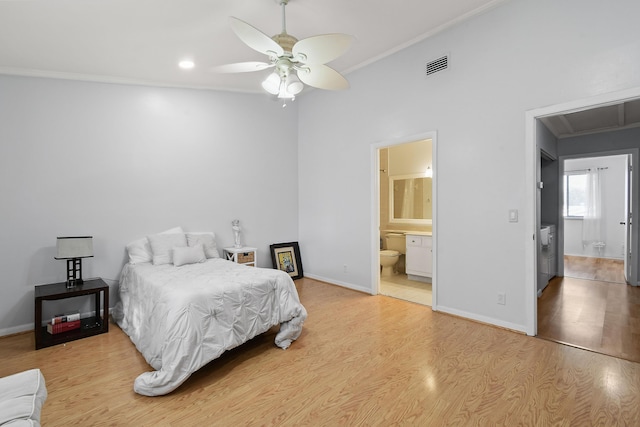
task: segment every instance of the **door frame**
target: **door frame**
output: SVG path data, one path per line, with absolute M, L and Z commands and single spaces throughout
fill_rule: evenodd
M 601 152 L 566 155 L 558 157 L 559 167 L 558 169 L 560 178 L 564 175 L 565 169 L 565 162 L 569 160 L 593 158 L 600 158 L 612 156 L 625 156 L 627 165 L 631 163 L 640 156 L 640 149 L 636 148 L 628 148 L 626 149 L 601 151 Z M 564 276 L 564 252 L 565 234 L 562 208 L 563 196 L 562 180 L 559 180 L 559 203 L 557 234 L 558 238 L 557 243 L 558 246 L 557 253 L 558 276 Z M 637 261 L 629 263 L 629 248 L 633 249 L 632 241 L 629 232 L 631 227 L 627 218 L 625 229 L 625 236 L 624 240 L 625 254 L 624 259 L 625 277 L 626 283 L 635 286 L 637 282 Z M 638 205 L 637 197 L 633 197 L 631 193 L 625 192 L 625 214 L 628 218 L 630 212 L 633 207 Z M 630 173 L 627 169 L 625 180 L 625 187 L 630 177 Z M 633 282 L 628 278 L 634 278 Z M 630 267 L 629 271 L 626 267 Z
M 589 98 L 580 99 L 527 111 L 525 115 L 525 190 L 524 241 L 527 242 L 525 246 L 525 331 L 527 335 L 533 336 L 537 335 L 537 232 L 540 220 L 538 213 L 539 208 L 537 198 L 537 182 L 540 168 L 536 129 L 537 120 L 543 117 L 586 110 L 640 98 L 640 86 L 620 91 L 597 95 Z
M 372 295 L 378 295 L 380 283 L 380 246 L 379 242 L 380 230 L 380 164 L 379 153 L 380 149 L 431 138 L 432 145 L 432 249 L 433 270 L 432 275 L 432 310 L 437 312 L 437 235 L 437 193 L 437 131 L 429 131 L 423 133 L 403 136 L 387 140 L 380 141 L 372 144 L 370 150 L 371 164 L 371 259 Z

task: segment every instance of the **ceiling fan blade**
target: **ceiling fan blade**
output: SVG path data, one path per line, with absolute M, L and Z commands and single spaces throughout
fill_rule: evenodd
M 325 34 L 306 38 L 299 41 L 293 47 L 292 52 L 294 59 L 301 62 L 311 64 L 325 64 L 337 58 L 346 52 L 353 41 L 354 37 L 346 34 Z
M 348 81 L 339 73 L 330 67 L 322 64 L 314 64 L 310 66 L 300 69 L 297 73 L 298 78 L 304 83 L 310 86 L 321 89 L 332 90 L 340 90 L 347 89 L 349 85 Z
M 274 64 L 267 63 L 263 62 L 245 62 L 226 64 L 212 67 L 211 71 L 218 73 L 234 73 L 251 72 L 263 70 L 274 66 Z
M 251 48 L 261 53 L 271 56 L 280 56 L 284 54 L 284 49 L 273 40 L 273 39 L 249 24 L 239 19 L 232 17 L 230 17 L 231 28 L 244 43 Z

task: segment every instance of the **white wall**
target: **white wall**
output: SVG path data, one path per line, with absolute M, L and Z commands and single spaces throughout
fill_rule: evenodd
M 437 175 L 438 186 L 437 223 L 437 309 L 525 331 L 525 250 L 532 242 L 523 228 L 529 214 L 525 209 L 525 111 L 640 85 L 640 3 L 634 0 L 600 1 L 515 0 L 347 76 L 352 88 L 344 93 L 313 92 L 301 99 L 299 125 L 300 181 L 300 240 L 306 256 L 305 273 L 371 292 L 374 288 L 371 248 L 379 243 L 372 237 L 371 144 L 435 130 L 438 134 Z M 447 52 L 450 56 L 450 70 L 425 78 L 425 63 Z M 508 223 L 508 209 L 520 209 L 520 223 Z M 507 305 L 496 305 L 496 293 L 505 291 Z M 343 273 L 343 263 L 350 267 Z
M 603 241 L 607 244 L 600 253 L 593 246 L 583 247 L 582 241 L 583 223 L 582 219 L 564 219 L 564 255 L 599 257 L 615 259 L 624 259 L 624 252 L 623 248 L 625 236 L 625 227 L 619 224 L 625 220 L 625 194 L 626 166 L 625 156 L 594 157 L 581 159 L 567 159 L 564 163 L 564 171 L 600 168 L 606 168 L 600 172 L 602 207 L 602 225 L 601 229 Z
M 128 241 L 178 225 L 189 231 L 216 231 L 219 247 L 233 245 L 231 220 L 237 218 L 241 221 L 243 243 L 258 247 L 259 266 L 271 266 L 269 243 L 297 240 L 298 220 L 296 105 L 284 109 L 262 96 L 220 92 L 129 86 L 46 79 L 0 76 L 0 272 L 0 335 L 33 328 L 33 285 L 63 281 L 66 277 L 65 262 L 54 260 L 56 237 L 66 235 L 93 235 L 95 257 L 83 263 L 84 277 L 104 277 L 111 286 L 111 306 L 117 300 L 116 283 L 125 260 L 125 246 Z

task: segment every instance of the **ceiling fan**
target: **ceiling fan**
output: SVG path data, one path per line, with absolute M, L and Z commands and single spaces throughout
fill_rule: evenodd
M 336 90 L 348 89 L 349 85 L 348 81 L 338 72 L 325 64 L 337 58 L 346 52 L 353 40 L 352 36 L 344 34 L 329 34 L 314 36 L 299 40 L 286 32 L 286 21 L 285 8 L 290 0 L 277 0 L 282 9 L 282 32 L 272 37 L 267 35 L 249 24 L 237 18 L 230 17 L 231 28 L 240 39 L 251 48 L 270 57 L 268 62 L 245 62 L 222 65 L 213 68 L 214 72 L 225 73 L 252 72 L 275 68 L 273 72 L 262 82 L 262 87 L 271 94 L 283 99 L 292 99 L 303 90 L 305 84 L 319 89 Z

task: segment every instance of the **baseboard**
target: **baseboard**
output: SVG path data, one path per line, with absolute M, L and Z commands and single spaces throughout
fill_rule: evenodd
M 516 324 L 509 322 L 502 321 L 502 320 L 476 314 L 448 307 L 444 307 L 438 304 L 437 311 L 453 315 L 475 321 L 490 325 L 496 326 L 510 330 L 515 332 L 526 333 L 526 327 L 523 325 Z
M 432 284 L 432 278 L 423 276 L 419 276 L 410 274 L 407 274 L 408 279 L 414 281 L 415 281 Z
M 12 335 L 25 332 L 32 331 L 33 331 L 33 323 L 29 323 L 29 324 L 20 325 L 8 328 L 6 328 L 0 329 L 0 337 Z
M 334 279 L 327 278 L 313 274 L 309 274 L 305 272 L 304 276 L 312 279 L 340 286 L 350 289 L 362 292 L 369 294 L 372 294 L 372 290 L 364 287 L 346 282 L 337 281 Z

